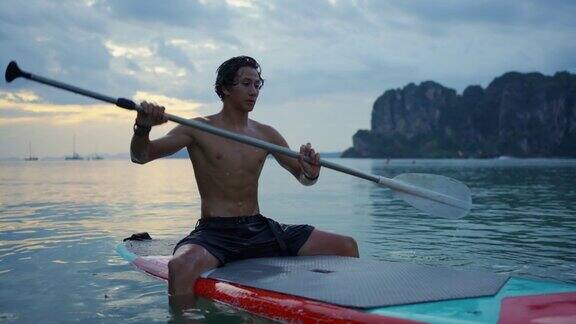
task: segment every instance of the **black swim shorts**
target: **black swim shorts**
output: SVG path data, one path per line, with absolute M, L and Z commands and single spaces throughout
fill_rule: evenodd
M 232 261 L 250 258 L 260 257 L 295 256 L 307 240 L 314 229 L 312 225 L 288 225 L 282 224 L 258 214 L 251 216 L 227 217 L 211 217 L 201 218 L 193 231 L 176 245 L 174 252 L 181 246 L 185 244 L 195 244 L 203 247 L 220 261 L 220 266 Z

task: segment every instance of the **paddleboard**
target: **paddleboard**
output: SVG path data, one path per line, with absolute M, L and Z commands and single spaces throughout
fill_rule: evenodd
M 196 282 L 194 290 L 197 295 L 270 319 L 285 322 L 416 323 L 527 323 L 531 322 L 554 323 L 576 323 L 576 284 L 511 277 L 494 274 L 484 271 L 468 271 L 403 263 L 332 256 L 312 256 L 307 257 L 258 258 L 233 262 L 205 273 Z M 117 253 L 139 270 L 164 281 L 168 280 L 168 264 L 175 241 L 147 239 L 139 241 L 125 241 L 117 246 Z

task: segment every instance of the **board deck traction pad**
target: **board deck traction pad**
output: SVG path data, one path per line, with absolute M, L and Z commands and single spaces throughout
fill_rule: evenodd
M 333 256 L 301 256 L 297 257 L 256 258 L 233 262 L 205 273 L 203 277 L 310 299 L 340 306 L 366 309 L 370 308 L 476 297 L 495 295 L 509 278 L 505 275 L 499 275 L 483 271 L 465 271 L 442 267 L 435 267 L 412 264 Z M 146 240 L 144 241 L 125 241 L 126 248 L 137 256 L 169 256 L 176 242 L 172 240 Z

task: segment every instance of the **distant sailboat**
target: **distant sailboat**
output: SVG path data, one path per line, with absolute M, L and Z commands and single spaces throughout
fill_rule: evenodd
M 31 149 L 31 141 L 29 141 L 29 156 L 24 159 L 26 161 L 37 161 L 38 159 L 38 157 L 32 156 Z
M 83 160 L 83 157 L 76 153 L 75 148 L 75 135 L 74 133 L 73 140 L 73 152 L 72 156 L 67 156 L 66 155 L 65 160 Z
M 91 160 L 104 160 L 104 157 L 98 154 L 98 148 L 96 145 L 96 149 L 95 152 L 92 156 L 87 159 Z

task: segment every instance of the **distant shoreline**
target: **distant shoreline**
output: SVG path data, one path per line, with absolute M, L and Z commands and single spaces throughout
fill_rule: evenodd
M 99 156 L 103 157 L 103 160 L 130 160 L 130 155 L 127 153 L 119 153 L 115 154 L 99 154 Z M 185 149 L 184 149 L 172 155 L 164 158 L 167 159 L 189 159 L 188 154 Z M 52 157 L 50 156 L 48 157 L 38 157 L 38 161 L 65 161 L 65 156 Z M 339 157 L 343 152 L 321 152 L 320 155 L 326 158 L 332 158 Z M 5 158 L 0 158 L 0 161 L 24 161 L 24 157 L 7 157 Z M 85 159 L 85 161 L 90 161 L 90 159 Z M 101 161 L 100 159 L 96 161 Z
M 576 160 L 576 158 L 564 157 L 512 157 L 480 158 L 390 158 L 390 159 L 378 157 L 379 158 L 371 158 L 343 157 L 329 153 L 327 154 L 320 153 L 321 157 L 330 159 L 335 158 L 350 160 L 384 160 L 395 161 L 425 161 L 438 160 L 469 161 L 475 160 L 482 161 L 520 161 L 543 160 L 565 160 L 567 161 Z M 70 161 L 65 160 L 65 157 L 40 157 L 35 161 L 27 161 L 23 158 L 0 158 L 0 162 L 15 162 L 19 161 L 32 164 L 44 161 L 49 162 L 57 161 L 70 162 Z M 97 161 L 97 162 L 104 161 L 129 161 L 130 157 L 128 155 L 124 156 L 108 157 L 101 160 L 93 160 L 87 159 L 78 161 L 86 162 Z M 165 157 L 164 159 L 188 159 L 188 157 Z M 274 158 L 271 155 L 267 158 Z

